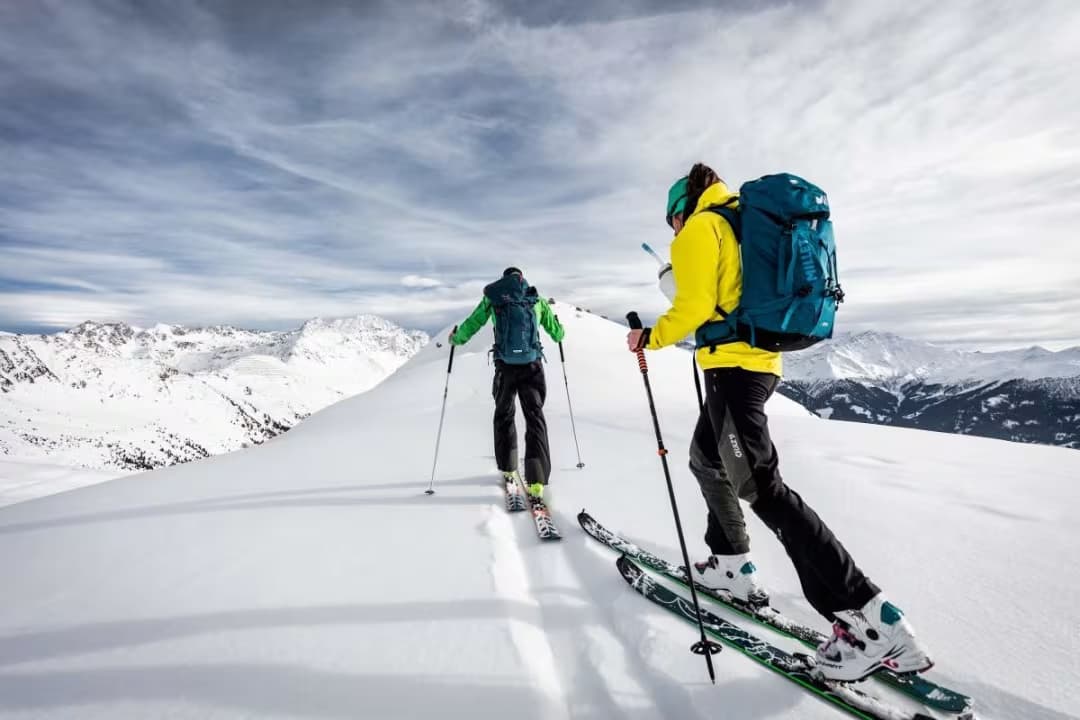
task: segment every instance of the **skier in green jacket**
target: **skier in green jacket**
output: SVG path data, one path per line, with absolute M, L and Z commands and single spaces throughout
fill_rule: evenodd
M 550 453 L 543 407 L 546 396 L 546 386 L 539 332 L 541 326 L 555 342 L 561 342 L 566 333 L 549 305 L 525 280 L 519 268 L 508 267 L 501 278 L 484 288 L 484 296 L 469 317 L 448 338 L 453 345 L 464 345 L 491 319 L 494 325 L 494 347 L 495 372 L 492 391 L 495 403 L 493 423 L 495 456 L 499 469 L 506 478 L 518 469 L 515 396 L 519 399 L 526 424 L 524 478 L 530 495 L 542 499 L 550 474 Z

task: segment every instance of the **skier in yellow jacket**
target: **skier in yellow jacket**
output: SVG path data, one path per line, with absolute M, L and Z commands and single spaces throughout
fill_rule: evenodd
M 703 562 L 693 564 L 691 575 L 704 585 L 731 593 L 736 599 L 755 606 L 769 603 L 749 555 L 750 545 L 739 500 L 743 498 L 783 544 L 796 569 L 805 595 L 814 608 L 835 624 L 833 636 L 818 649 L 816 662 L 826 676 L 838 680 L 858 680 L 884 667 L 899 672 L 924 671 L 933 664 L 900 610 L 863 574 L 845 548 L 813 510 L 781 478 L 777 451 L 771 440 L 764 405 L 781 380 L 781 354 L 750 346 L 743 341 L 697 349 L 696 359 L 704 371 L 706 398 L 690 447 L 690 467 L 699 483 L 709 511 L 705 540 L 712 554 Z M 720 320 L 738 307 L 743 289 L 739 242 L 731 226 L 721 215 L 707 210 L 714 206 L 737 207 L 737 197 L 711 169 L 699 163 L 670 188 L 665 218 L 676 234 L 671 247 L 671 273 L 675 282 L 671 306 L 650 329 L 631 330 L 626 340 L 630 350 L 654 350 L 675 344 L 709 321 Z

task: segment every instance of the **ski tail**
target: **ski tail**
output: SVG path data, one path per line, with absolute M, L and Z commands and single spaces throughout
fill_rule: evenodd
M 533 518 L 537 533 L 540 540 L 545 541 L 561 540 L 562 536 L 553 519 L 549 508 L 542 498 L 538 498 L 528 494 L 524 481 L 519 474 L 515 474 L 520 493 L 522 493 Z
M 516 471 L 512 476 L 508 477 L 504 475 L 502 481 L 504 493 L 505 507 L 508 512 L 520 512 L 527 509 L 527 504 L 524 494 L 521 489 L 516 480 Z

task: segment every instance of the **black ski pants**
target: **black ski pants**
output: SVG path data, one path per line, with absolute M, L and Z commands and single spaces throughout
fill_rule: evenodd
M 500 470 L 508 471 L 517 469 L 518 462 L 515 397 L 519 399 L 526 426 L 525 439 L 525 459 L 523 473 L 526 483 L 548 483 L 550 472 L 550 455 L 546 422 L 543 412 L 543 407 L 546 397 L 546 385 L 544 369 L 540 360 L 526 365 L 515 365 L 496 360 L 493 384 L 495 407 L 493 422 L 495 457 Z
M 806 598 L 817 611 L 832 621 L 834 611 L 860 608 L 880 590 L 863 574 L 845 548 L 809 505 L 780 478 L 778 454 L 771 440 L 764 405 L 780 382 L 775 375 L 748 371 L 741 368 L 718 368 L 704 371 L 706 395 L 705 406 L 696 427 L 690 451 L 690 468 L 699 483 L 709 511 L 705 540 L 714 554 L 736 554 L 749 552 L 749 539 L 738 499 L 746 500 L 760 519 L 776 534 L 795 566 Z

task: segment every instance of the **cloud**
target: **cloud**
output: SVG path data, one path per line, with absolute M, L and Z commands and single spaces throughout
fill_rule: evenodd
M 406 275 L 401 280 L 401 284 L 406 287 L 421 288 L 426 288 L 437 287 L 442 285 L 441 281 L 433 278 L 424 277 L 416 275 Z
M 633 308 L 647 317 L 665 309 L 641 241 L 666 249 L 662 204 L 668 183 L 701 158 L 733 184 L 780 169 L 803 174 L 830 191 L 848 300 L 839 318 L 845 330 L 884 329 L 934 340 L 1078 343 L 1069 296 L 1080 281 L 1080 247 L 1070 233 L 1080 219 L 1080 89 L 1072 73 L 1079 59 L 1080 8 L 1067 0 L 1046 0 L 1038 13 L 1003 1 L 942 3 L 920 0 L 894 7 L 849 1 L 789 4 L 661 2 L 534 3 L 473 1 L 456 8 L 440 3 L 285 3 L 151 4 L 42 2 L 0 5 L 0 154 L 0 327 L 59 327 L 90 319 L 284 326 L 309 316 L 375 312 L 431 330 L 459 319 L 474 305 L 484 284 L 511 264 L 523 267 L 543 292 L 618 318 Z M 1032 302 L 1042 292 L 1060 300 Z

